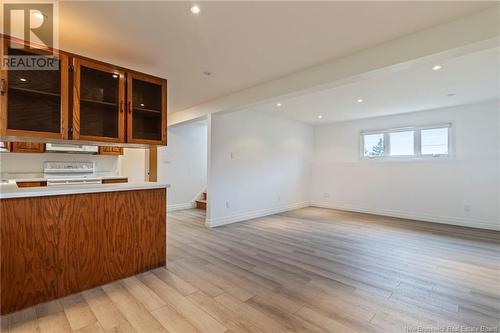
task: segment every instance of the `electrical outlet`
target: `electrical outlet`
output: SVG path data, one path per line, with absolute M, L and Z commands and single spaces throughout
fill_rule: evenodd
M 227 201 L 226 201 L 225 205 L 226 203 L 226 208 L 230 208 L 230 203 L 231 202 Z
M 236 157 L 236 153 L 235 152 L 231 152 L 230 154 L 230 158 L 233 159 L 237 158 Z
M 471 212 L 471 205 L 467 204 L 465 205 L 464 206 L 464 211 L 468 213 Z
M 323 193 L 323 198 L 328 199 L 326 198 L 330 198 L 330 194 L 328 193 Z

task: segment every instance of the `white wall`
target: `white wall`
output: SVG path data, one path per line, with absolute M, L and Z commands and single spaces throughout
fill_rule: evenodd
M 124 148 L 124 153 L 119 158 L 119 166 L 120 174 L 127 177 L 129 182 L 141 182 L 148 181 L 149 177 L 148 176 L 148 149 L 144 148 Z
M 168 146 L 159 148 L 158 151 L 158 181 L 171 184 L 168 194 L 168 210 L 173 210 L 184 209 L 193 207 L 194 203 L 202 191 L 206 189 L 207 177 L 207 124 L 206 120 L 181 125 L 168 128 Z
M 43 173 L 43 162 L 48 161 L 92 161 L 96 163 L 96 172 L 103 175 L 114 175 L 118 174 L 129 178 L 129 182 L 143 182 L 148 179 L 147 172 L 147 164 L 148 160 L 147 149 L 139 148 L 124 148 L 124 155 L 120 156 L 106 155 L 73 154 L 53 153 L 36 154 L 34 153 L 0 153 L 0 172 L 2 177 L 18 179 L 20 178 L 41 177 Z
M 391 116 L 319 126 L 315 128 L 315 159 L 312 170 L 311 197 L 312 203 L 318 206 L 410 218 L 475 227 L 500 229 L 500 110 L 500 102 L 490 102 L 480 104 L 433 110 L 396 116 Z M 435 159 L 414 161 L 387 161 L 359 160 L 359 135 L 361 131 L 418 125 L 427 125 L 452 121 L 454 154 L 453 158 L 440 160 Z M 465 206 L 470 206 L 470 212 L 466 211 Z
M 0 171 L 3 177 L 9 178 L 40 177 L 43 172 L 43 163 L 46 161 L 94 161 L 96 164 L 96 172 L 103 173 L 116 174 L 119 170 L 118 156 L 110 156 L 82 154 L 45 153 L 41 154 L 29 153 L 7 153 L 0 153 Z
M 264 113 L 249 111 L 241 111 L 232 113 L 212 115 L 210 133 L 209 171 L 207 225 L 212 226 L 235 222 L 291 209 L 307 206 L 309 202 L 308 190 L 310 179 L 310 164 L 313 141 L 313 127 L 298 122 Z

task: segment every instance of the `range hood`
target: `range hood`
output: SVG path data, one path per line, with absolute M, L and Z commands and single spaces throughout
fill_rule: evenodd
M 65 144 L 47 143 L 46 146 L 46 152 L 50 152 L 55 153 L 53 152 L 62 153 L 76 153 L 93 154 L 97 154 L 98 152 L 98 146 L 79 145 L 71 144 Z

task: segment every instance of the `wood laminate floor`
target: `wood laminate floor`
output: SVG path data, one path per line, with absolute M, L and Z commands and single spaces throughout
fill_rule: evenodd
M 219 333 L 340 332 L 409 332 L 419 327 L 498 327 L 500 323 L 500 233 L 495 232 L 314 208 L 298 210 L 211 229 L 203 227 L 204 212 L 196 210 L 176 212 L 169 215 L 168 269 L 161 268 L 51 302 L 39 305 L 1 318 L 4 332 L 29 332 L 46 333 L 69 332 L 162 332 L 181 333 L 200 332 Z

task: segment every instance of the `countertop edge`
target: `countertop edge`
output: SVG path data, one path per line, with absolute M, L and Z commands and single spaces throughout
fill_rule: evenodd
M 17 182 L 33 182 L 46 181 L 50 178 L 46 177 L 27 177 L 27 178 L 7 179 L 6 180 Z M 126 176 L 115 176 L 117 175 L 111 176 L 104 176 L 97 175 L 93 176 L 86 177 L 88 178 L 100 178 L 103 180 L 122 179 L 128 179 L 128 177 Z M 56 178 L 58 177 L 53 177 Z
M 123 191 L 144 190 L 157 189 L 164 188 L 168 189 L 171 184 L 159 183 L 125 183 L 109 184 L 87 185 L 65 185 L 61 186 L 18 188 L 16 184 L 0 185 L 0 199 L 6 199 L 30 197 L 52 196 L 63 195 L 83 194 L 90 193 L 115 192 Z

